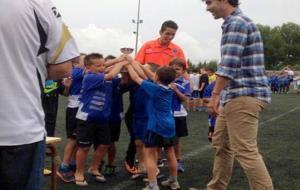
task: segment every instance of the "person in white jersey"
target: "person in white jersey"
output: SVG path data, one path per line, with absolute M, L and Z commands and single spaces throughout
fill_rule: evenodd
M 196 110 L 200 105 L 200 94 L 199 87 L 200 79 L 200 75 L 197 68 L 196 68 L 194 69 L 193 69 L 191 74 L 190 75 L 191 90 L 192 90 L 191 94 L 190 103 L 188 106 L 189 107 L 191 111 L 196 111 Z
M 41 90 L 43 87 L 45 79 L 52 79 L 54 80 L 69 76 L 72 65 L 71 64 L 79 55 L 76 45 L 66 26 L 62 23 L 61 16 L 52 3 L 48 0 L 0 0 L 0 10 L 1 14 L 0 21 L 0 87 L 1 91 L 0 106 L 0 131 L 0 189 L 11 190 L 42 190 L 43 165 L 45 152 L 45 141 L 44 114 L 41 101 Z

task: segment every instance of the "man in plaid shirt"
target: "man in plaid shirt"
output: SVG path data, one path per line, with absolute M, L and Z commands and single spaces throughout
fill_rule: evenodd
M 236 158 L 244 170 L 249 182 L 251 190 L 273 190 L 273 186 L 271 178 L 267 170 L 262 157 L 258 150 L 257 143 L 258 121 L 259 113 L 271 99 L 267 78 L 264 73 L 264 52 L 262 38 L 255 24 L 246 16 L 241 11 L 238 7 L 240 1 L 236 0 L 202 0 L 206 3 L 207 11 L 211 12 L 215 19 L 223 18 L 224 22 L 222 26 L 221 55 L 221 62 L 216 73 L 217 78 L 210 102 L 208 106 L 210 113 L 218 116 L 212 144 L 216 150 L 213 172 L 213 177 L 207 186 L 207 190 L 225 190 L 229 183 L 232 173 L 234 158 Z

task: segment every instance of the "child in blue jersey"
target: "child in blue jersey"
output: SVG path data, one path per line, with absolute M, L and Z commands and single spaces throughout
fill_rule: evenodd
M 99 172 L 98 167 L 105 154 L 110 143 L 110 130 L 108 124 L 111 110 L 112 92 L 112 80 L 119 72 L 124 65 L 129 63 L 120 58 L 110 70 L 109 72 L 104 74 L 106 68 L 104 59 L 102 55 L 97 53 L 93 53 L 86 56 L 84 60 L 86 71 L 82 84 L 80 104 L 76 117 L 79 121 L 77 137 L 77 142 L 78 150 L 76 154 L 76 163 L 75 182 L 77 185 L 84 186 L 88 185 L 84 176 L 84 163 L 89 151 L 89 147 L 93 144 L 98 145 L 95 150 L 92 162 L 89 168 L 88 173 L 92 175 L 97 182 L 105 182 L 106 180 L 103 175 Z
M 121 74 L 118 75 L 112 79 L 112 96 L 111 109 L 111 113 L 109 117 L 109 121 L 108 123 L 110 131 L 110 139 L 111 143 L 109 147 L 108 148 L 107 160 L 108 160 L 106 165 L 105 165 L 103 173 L 108 176 L 112 175 L 115 173 L 115 169 L 116 167 L 114 163 L 117 151 L 115 143 L 119 140 L 120 134 L 121 123 L 123 116 L 123 101 L 122 94 L 124 93 L 122 87 L 121 88 L 121 83 L 125 83 L 122 80 Z M 106 64 L 116 59 L 116 57 L 111 55 L 107 55 L 105 59 Z
M 190 96 L 190 85 L 189 81 L 184 78 L 183 76 L 186 71 L 186 69 L 185 60 L 177 58 L 173 59 L 169 64 L 176 72 L 176 77 L 175 81 L 171 84 L 171 88 L 173 89 L 173 96 L 172 107 L 173 115 L 175 120 L 176 134 L 177 140 L 176 138 L 175 152 L 177 160 L 178 163 L 177 168 L 179 172 L 184 172 L 184 167 L 182 162 L 181 161 L 182 153 L 181 155 L 182 150 L 181 137 L 185 137 L 188 136 L 187 119 L 187 112 L 182 103 L 187 101 Z
M 158 190 L 159 188 L 157 184 L 156 174 L 157 170 L 157 148 L 165 147 L 167 151 L 168 157 L 168 163 L 170 176 L 168 180 L 162 182 L 162 186 L 171 186 L 173 190 L 180 188 L 179 184 L 177 180 L 177 163 L 174 149 L 175 137 L 175 123 L 174 119 L 172 115 L 172 100 L 173 92 L 169 85 L 170 83 L 174 81 L 176 73 L 174 69 L 170 67 L 162 67 L 158 69 L 155 75 L 154 80 L 155 83 L 150 82 L 142 79 L 137 73 L 131 62 L 131 64 L 126 66 L 130 75 L 132 80 L 139 84 L 142 89 L 147 93 L 148 97 L 146 104 L 147 113 L 148 115 L 147 130 L 144 143 L 145 143 L 145 160 L 147 172 L 149 183 L 143 190 Z M 149 71 L 145 71 L 146 74 Z M 144 67 L 141 68 L 145 69 Z
M 276 93 L 277 92 L 276 85 L 277 81 L 276 83 L 277 77 L 275 72 L 271 73 L 270 73 L 268 77 L 268 80 L 270 88 L 273 93 Z
M 209 130 L 208 131 L 208 139 L 211 143 L 212 141 L 212 137 L 214 132 L 216 121 L 216 116 L 210 115 L 208 117 Z M 208 85 L 205 89 L 204 91 L 203 98 L 204 103 L 206 103 L 207 104 L 210 100 L 211 95 L 212 97 L 212 92 L 216 82 L 214 81 Z
M 134 108 L 133 115 L 133 132 L 135 140 L 136 149 L 138 162 L 137 172 L 132 175 L 131 179 L 136 179 L 143 175 L 146 171 L 144 160 L 144 143 L 147 127 L 148 119 L 147 106 L 145 102 L 146 102 L 149 97 L 145 90 L 138 85 L 136 84 L 133 90 L 134 90 L 134 100 L 133 104 Z M 144 67 L 148 67 L 148 68 L 151 72 L 155 73 L 158 67 L 156 64 L 152 63 L 148 63 L 143 66 Z M 147 81 L 152 82 L 152 80 L 151 79 L 147 79 Z M 147 76 L 145 72 L 146 77 L 148 78 L 152 78 L 150 77 L 152 76 Z M 134 66 L 139 66 L 134 63 Z
M 68 104 L 66 110 L 66 133 L 68 140 L 66 146 L 65 144 L 63 159 L 58 169 L 57 174 L 64 182 L 70 182 L 74 181 L 74 173 L 76 169 L 75 155 L 77 148 L 76 144 L 77 124 L 76 114 L 78 110 L 79 104 L 79 99 L 82 82 L 84 74 L 84 65 L 83 60 L 86 54 L 80 54 L 79 60 L 73 63 L 73 68 L 71 73 L 71 77 L 63 80 L 63 83 L 65 87 L 63 95 L 68 96 Z
M 278 77 L 278 84 L 279 90 L 278 88 L 278 93 L 286 93 L 286 87 L 288 83 L 289 80 L 288 79 L 287 73 L 286 75 L 284 72 L 280 72 L 279 76 Z

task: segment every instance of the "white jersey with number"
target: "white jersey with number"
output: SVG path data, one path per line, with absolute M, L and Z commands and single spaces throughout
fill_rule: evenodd
M 60 15 L 50 0 L 0 0 L 0 10 L 1 14 L 0 21 L 0 92 L 0 146 L 5 146 L 27 144 L 41 141 L 45 137 L 44 120 L 44 115 L 41 102 L 41 90 L 42 86 L 41 81 L 45 81 L 47 70 L 46 68 L 47 64 L 58 64 L 79 56 L 76 45 L 67 28 L 62 22 Z

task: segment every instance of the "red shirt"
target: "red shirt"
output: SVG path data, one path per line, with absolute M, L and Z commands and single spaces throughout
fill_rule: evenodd
M 141 63 L 141 64 L 150 63 L 154 63 L 160 65 L 158 66 L 163 66 L 168 65 L 170 61 L 174 58 L 180 58 L 184 60 L 186 60 L 182 49 L 177 45 L 171 42 L 167 47 L 162 47 L 158 38 L 157 40 L 152 40 L 145 43 L 143 45 L 138 52 L 135 58 L 135 60 Z M 186 64 L 187 66 L 187 61 Z

